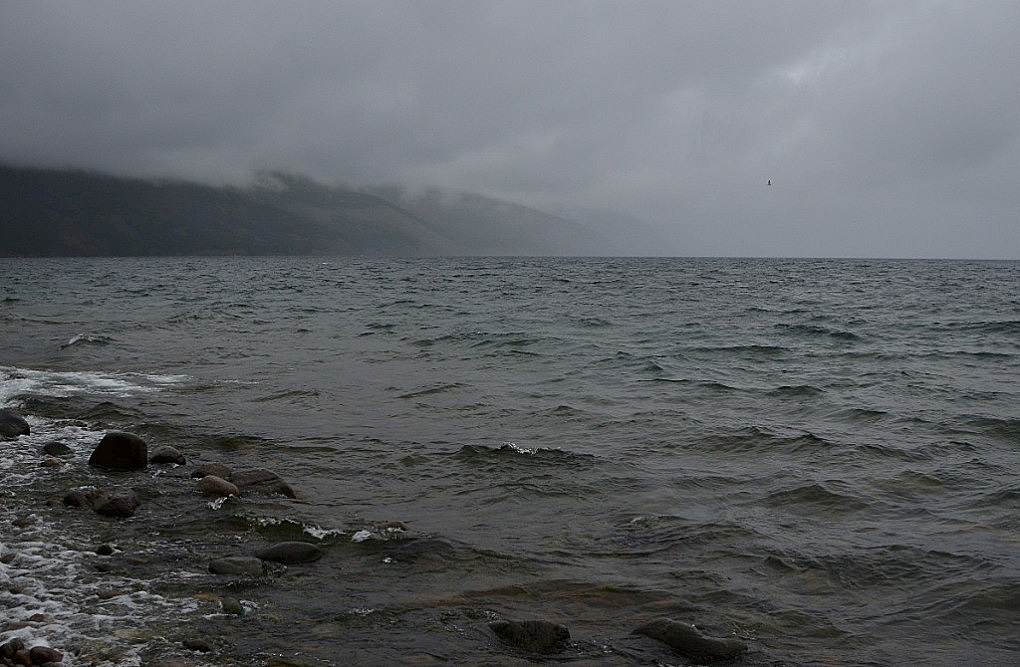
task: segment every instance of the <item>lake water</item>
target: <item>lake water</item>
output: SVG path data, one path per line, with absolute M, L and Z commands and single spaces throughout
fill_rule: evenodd
M 740 665 L 1006 665 L 1020 658 L 1020 263 L 868 260 L 457 258 L 387 259 L 295 258 L 0 259 L 0 403 L 25 414 L 34 433 L 0 446 L 0 573 L 0 641 L 16 635 L 64 650 L 68 664 L 131 665 L 175 655 L 212 665 L 526 664 L 533 658 L 500 644 L 487 628 L 494 619 L 547 619 L 568 626 L 572 643 L 551 661 L 598 665 L 688 664 L 664 645 L 629 633 L 661 615 L 694 623 L 710 635 L 741 637 L 751 648 Z M 121 474 L 88 469 L 87 456 L 106 430 L 125 430 L 184 452 L 189 464 Z M 204 461 L 275 470 L 298 491 L 298 499 L 250 494 L 218 504 L 198 493 L 189 472 Z M 314 542 L 325 550 L 324 558 L 255 580 L 208 574 L 208 561 L 292 538 Z M 84 485 L 134 487 L 143 501 L 134 517 L 122 521 L 46 504 L 46 499 Z M 41 467 L 40 445 L 57 438 L 74 450 L 61 468 Z M 243 617 L 221 613 L 218 598 L 236 596 L 247 609 Z M 216 652 L 190 655 L 179 642 L 204 637 Z M 104 542 L 118 548 L 112 557 L 93 553 Z

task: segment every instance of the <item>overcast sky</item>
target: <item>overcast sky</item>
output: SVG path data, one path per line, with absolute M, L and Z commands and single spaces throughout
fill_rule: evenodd
M 1020 258 L 1020 2 L 975 0 L 786 2 L 705 0 L 697 2 L 459 1 L 274 2 L 59 2 L 0 0 L 0 162 L 22 165 L 86 167 L 123 175 L 168 176 L 215 182 L 245 182 L 259 169 L 285 169 L 332 183 L 430 185 L 472 191 L 536 206 L 609 207 L 641 217 L 669 230 L 677 254 L 714 255 L 965 257 Z

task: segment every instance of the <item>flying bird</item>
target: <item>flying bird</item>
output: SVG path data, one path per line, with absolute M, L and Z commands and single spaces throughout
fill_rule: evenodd
M 767 185 L 770 186 L 772 185 L 771 179 L 768 179 Z

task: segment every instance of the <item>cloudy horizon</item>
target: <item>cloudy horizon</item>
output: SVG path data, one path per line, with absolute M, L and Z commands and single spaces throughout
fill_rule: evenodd
M 258 170 L 280 168 L 333 184 L 429 186 L 480 193 L 548 210 L 609 208 L 650 221 L 675 242 L 672 253 L 698 255 L 1019 258 L 1020 88 L 1015 60 L 1020 4 L 1009 2 L 518 2 L 70 3 L 0 1 L 0 162 L 24 166 L 85 168 L 125 176 L 182 178 L 217 184 L 248 182 Z

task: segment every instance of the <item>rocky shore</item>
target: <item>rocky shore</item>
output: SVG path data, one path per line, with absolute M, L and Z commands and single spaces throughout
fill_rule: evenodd
M 147 441 L 134 433 L 107 431 L 91 452 L 86 468 L 98 471 L 93 477 L 101 486 L 90 484 L 67 489 L 45 501 L 49 509 L 59 512 L 93 512 L 95 521 L 128 521 L 144 510 L 153 494 L 146 486 L 166 471 L 188 466 L 187 456 L 174 447 L 161 446 L 150 455 Z M 289 539 L 254 545 L 238 540 L 235 553 L 212 554 L 204 560 L 207 574 L 221 581 L 220 591 L 198 591 L 191 595 L 200 604 L 211 606 L 213 615 L 243 619 L 252 610 L 236 595 L 250 584 L 276 580 L 290 568 L 306 566 L 324 558 L 332 546 L 328 542 Z M 172 476 L 184 489 L 212 507 L 224 502 L 240 502 L 252 496 L 297 500 L 301 497 L 277 472 L 262 468 L 237 468 L 222 462 L 201 462 L 193 465 L 188 477 Z M 620 643 L 649 642 L 690 664 L 742 662 L 749 645 L 734 637 L 712 637 L 686 621 L 667 618 L 635 620 L 631 634 L 620 637 Z M 494 648 L 500 646 L 507 656 L 531 661 L 549 659 L 571 661 L 576 642 L 567 626 L 553 620 L 500 618 L 479 624 Z M 51 647 L 43 635 L 34 640 L 22 625 L 0 623 L 0 666 L 92 666 L 117 664 L 116 656 L 93 656 L 74 646 Z M 142 664 L 158 667 L 182 667 L 210 664 L 237 664 L 228 644 L 190 629 L 176 639 L 176 651 L 163 650 L 157 655 L 144 655 Z M 414 562 L 422 558 L 447 557 L 454 547 L 441 539 L 407 538 L 385 552 L 383 562 Z M 93 547 L 96 572 L 118 572 L 117 560 L 132 565 L 132 557 L 113 542 Z M 0 434 L 8 441 L 30 434 L 29 421 L 10 409 L 0 410 Z M 48 441 L 40 449 L 41 465 L 56 469 L 67 466 L 72 449 L 58 441 Z M 358 543 L 379 535 L 406 535 L 406 526 L 395 522 L 354 532 L 349 541 Z M 0 564 L 14 564 L 20 555 L 10 550 L 0 553 Z M 268 658 L 265 664 L 281 666 L 307 663 Z M 41 519 L 31 515 L 15 519 L 26 526 Z M 97 597 L 120 595 L 119 591 L 97 592 Z M 123 483 L 108 486 L 105 481 L 117 479 Z M 338 654 L 337 664 L 345 664 Z

